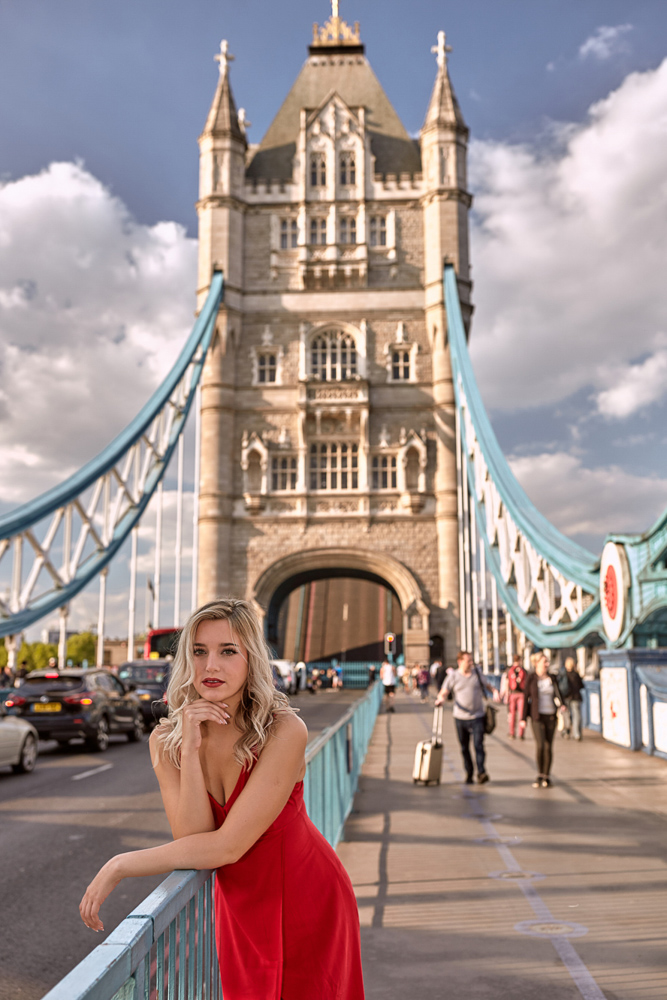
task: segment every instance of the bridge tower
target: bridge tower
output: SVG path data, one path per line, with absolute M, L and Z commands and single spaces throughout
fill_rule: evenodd
M 466 172 L 467 131 L 449 79 L 444 34 L 439 38 L 437 78 L 419 142 L 409 137 L 367 60 L 358 25 L 349 26 L 336 11 L 324 27 L 315 26 L 307 60 L 260 145 L 247 145 L 244 115 L 237 112 L 229 78 L 230 55 L 224 42 L 220 54 L 220 80 L 201 140 L 199 297 L 205 296 L 213 268 L 224 268 L 227 290 L 202 385 L 202 433 L 198 593 L 201 602 L 228 592 L 253 599 L 267 617 L 268 636 L 274 638 L 280 604 L 290 591 L 307 581 L 344 576 L 381 582 L 400 602 L 406 660 L 428 660 L 430 636 L 442 635 L 449 658 L 458 644 L 458 565 L 453 393 L 447 346 L 441 270 L 445 259 L 456 262 L 466 319 L 470 314 Z

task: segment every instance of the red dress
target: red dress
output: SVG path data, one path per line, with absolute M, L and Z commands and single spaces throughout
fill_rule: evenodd
M 350 880 L 337 855 L 307 816 L 303 796 L 303 782 L 298 782 L 278 818 L 240 860 L 217 870 L 215 893 L 216 935 L 224 1000 L 364 1000 L 358 909 Z M 230 798 L 223 808 L 211 795 L 216 828 L 220 827 L 246 784 L 252 770 L 244 769 Z

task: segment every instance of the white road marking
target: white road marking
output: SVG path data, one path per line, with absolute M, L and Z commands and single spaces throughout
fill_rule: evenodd
M 113 763 L 107 763 L 94 769 L 83 772 L 76 775 L 72 776 L 71 780 L 75 781 L 99 774 L 114 767 Z

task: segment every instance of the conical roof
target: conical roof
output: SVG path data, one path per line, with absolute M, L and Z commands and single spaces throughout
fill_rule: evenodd
M 376 160 L 376 172 L 382 174 L 419 173 L 421 169 L 421 158 L 418 144 L 410 138 L 365 56 L 361 52 L 329 54 L 323 49 L 307 60 L 277 115 L 272 123 L 248 167 L 248 177 L 278 180 L 290 180 L 292 176 L 292 160 L 295 154 L 300 130 L 300 116 L 302 108 L 312 111 L 321 107 L 335 92 L 350 109 L 366 108 L 366 127 L 371 137 L 371 148 Z
M 229 63 L 235 58 L 229 55 L 227 42 L 222 41 L 220 54 L 215 57 L 220 64 L 220 77 L 214 98 L 208 115 L 203 134 L 211 134 L 221 136 L 231 136 L 246 144 L 246 137 L 239 124 L 238 113 L 229 79 Z
M 438 73 L 425 120 L 423 130 L 433 126 L 444 126 L 453 127 L 467 134 L 468 130 L 450 80 L 447 63 L 447 54 L 450 50 L 446 43 L 445 33 L 441 31 L 438 36 L 438 45 L 434 50 L 438 55 Z

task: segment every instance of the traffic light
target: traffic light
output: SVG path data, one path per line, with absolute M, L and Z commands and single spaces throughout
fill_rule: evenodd
M 385 655 L 389 655 L 394 653 L 396 648 L 396 636 L 394 632 L 389 632 L 384 634 L 384 651 Z

